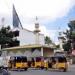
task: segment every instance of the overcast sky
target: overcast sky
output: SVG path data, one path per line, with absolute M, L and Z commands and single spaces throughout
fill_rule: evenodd
M 1 24 L 1 18 L 4 17 L 5 19 L 5 25 L 12 25 L 12 19 L 11 21 L 12 17 L 12 5 L 14 4 L 16 11 L 19 17 L 24 28 L 26 28 L 30 30 L 34 30 L 34 24 L 36 15 L 38 17 L 38 21 L 40 25 L 41 33 L 45 33 L 43 34 L 50 36 L 53 41 L 57 43 L 58 41 L 57 36 L 58 38 L 59 27 L 61 32 L 62 31 L 63 31 L 67 29 L 68 28 L 67 24 L 70 20 L 75 19 L 75 0 L 0 0 L 0 26 Z

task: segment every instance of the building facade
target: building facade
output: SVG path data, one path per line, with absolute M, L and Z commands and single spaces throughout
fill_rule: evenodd
M 41 34 L 39 28 L 39 24 L 37 20 L 39 19 L 36 17 L 36 22 L 34 23 L 35 25 L 35 30 L 33 31 L 28 30 L 23 28 L 17 13 L 13 4 L 13 27 L 12 31 L 14 31 L 18 30 L 19 31 L 19 35 L 16 37 L 15 37 L 18 41 L 19 39 L 20 45 L 20 46 L 8 48 L 2 49 L 2 56 L 12 56 L 17 55 L 15 56 L 19 55 L 23 55 L 28 57 L 37 56 L 48 56 L 52 55 L 54 51 L 52 50 L 50 46 L 49 47 L 45 45 L 45 43 L 44 34 Z
M 19 37 L 18 35 L 17 38 L 20 42 L 20 46 L 24 45 L 35 44 L 39 44 L 44 45 L 45 44 L 44 35 L 45 34 L 38 33 L 38 41 L 39 43 L 36 42 L 36 33 L 33 31 L 32 31 L 25 29 L 18 29 L 19 33 Z M 17 30 L 17 29 L 16 28 L 16 30 Z
M 8 48 L 3 49 L 3 50 L 2 56 L 24 56 L 22 55 L 29 57 L 36 57 L 40 56 L 49 57 L 53 55 L 54 54 L 54 50 L 51 48 L 49 47 L 51 46 L 41 45 L 34 44 L 30 45 L 27 45 L 14 47 Z

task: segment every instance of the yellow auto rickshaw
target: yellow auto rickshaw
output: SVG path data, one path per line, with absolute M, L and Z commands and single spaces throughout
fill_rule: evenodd
M 27 70 L 28 69 L 28 65 L 27 58 L 26 56 L 11 56 L 9 63 L 10 68 L 13 69 L 18 69 L 16 70 L 21 69 Z
M 47 70 L 48 66 L 47 64 L 48 64 L 46 60 L 46 59 L 43 58 L 45 57 L 33 57 L 31 62 L 32 62 L 31 66 L 32 64 L 32 67 L 42 69 L 46 68 Z
M 67 60 L 65 56 L 52 56 L 54 57 L 50 57 L 49 61 L 50 59 L 50 62 L 48 62 L 48 67 L 54 69 L 55 69 L 66 72 L 68 68 Z

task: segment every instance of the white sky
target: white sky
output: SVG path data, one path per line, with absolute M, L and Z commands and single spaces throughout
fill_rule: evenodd
M 50 36 L 52 39 L 55 35 L 56 30 L 52 31 L 54 30 L 48 30 L 45 24 L 50 21 L 53 21 L 57 19 L 58 18 L 60 18 L 66 16 L 69 12 L 71 8 L 75 5 L 75 0 L 0 0 L 0 17 L 8 16 L 6 19 L 6 21 L 10 21 L 9 18 L 10 18 L 9 14 L 12 15 L 11 13 L 12 11 L 12 4 L 16 5 L 15 6 L 15 8 L 19 16 L 23 26 L 25 28 L 32 30 L 34 29 L 34 25 L 33 24 L 35 20 L 35 16 L 38 16 L 41 30 L 42 32 L 43 33 L 47 35 L 51 35 Z

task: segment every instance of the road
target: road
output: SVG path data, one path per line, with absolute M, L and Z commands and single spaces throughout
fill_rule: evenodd
M 74 66 L 72 65 L 67 72 L 62 72 L 54 71 L 46 70 L 48 71 L 44 70 L 30 70 L 30 69 L 27 71 L 11 71 L 11 75 L 75 75 L 75 64 Z

